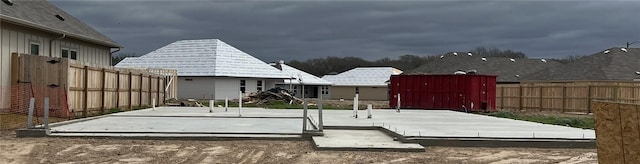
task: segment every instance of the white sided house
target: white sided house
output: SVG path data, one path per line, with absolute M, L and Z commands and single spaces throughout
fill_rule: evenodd
M 84 63 L 99 66 L 110 66 L 112 49 L 121 47 L 118 43 L 97 31 L 90 26 L 77 19 L 45 0 L 2 0 L 0 6 L 0 110 L 10 108 L 11 58 L 12 54 L 17 54 L 38 55 L 52 57 L 59 57 L 72 59 Z
M 157 68 L 174 69 L 178 71 L 178 83 L 178 98 L 185 99 L 189 98 L 198 99 L 209 99 L 222 100 L 226 98 L 233 99 L 238 98 L 242 90 L 246 94 L 258 91 L 263 91 L 275 87 L 276 83 L 282 80 L 292 78 L 281 73 L 281 71 L 258 59 L 217 39 L 204 39 L 200 40 L 183 40 L 174 42 L 140 57 L 132 57 L 126 58 L 115 66 L 117 67 L 142 68 Z
M 401 70 L 391 67 L 359 67 L 341 73 L 336 75 L 326 75 L 321 78 L 334 83 L 331 87 L 331 99 L 354 99 L 356 90 L 359 90 L 359 100 L 388 100 L 388 93 L 389 93 L 387 81 L 390 80 L 391 75 L 398 75 L 402 73 Z
M 290 76 L 293 79 L 285 79 L 284 81 L 276 83 L 276 87 L 279 87 L 293 92 L 296 97 L 302 98 L 302 89 L 304 84 L 304 97 L 309 98 L 317 98 L 321 96 L 328 99 L 330 98 L 330 87 L 333 83 L 308 73 L 287 65 L 282 61 L 278 63 L 272 63 L 271 65 L 281 70 L 283 74 Z

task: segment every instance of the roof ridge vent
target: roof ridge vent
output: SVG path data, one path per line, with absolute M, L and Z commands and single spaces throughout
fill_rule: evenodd
M 15 3 L 12 2 L 12 0 L 3 0 L 1 1 L 10 6 L 11 6 Z
M 56 14 L 55 17 L 62 21 L 66 21 L 65 20 L 61 15 Z

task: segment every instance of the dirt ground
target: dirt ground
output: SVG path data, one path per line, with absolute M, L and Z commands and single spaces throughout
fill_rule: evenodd
M 181 163 L 496 163 L 563 163 L 568 164 L 597 163 L 596 149 L 548 149 L 526 148 L 476 148 L 454 147 L 428 147 L 425 152 L 412 153 L 404 152 L 375 152 L 353 151 L 317 151 L 312 148 L 311 141 L 275 141 L 253 140 L 229 141 L 193 141 L 171 140 L 138 140 L 116 139 L 82 138 L 15 138 L 14 131 L 0 131 L 0 163 L 7 164 L 36 163 L 164 163 L 168 164 Z

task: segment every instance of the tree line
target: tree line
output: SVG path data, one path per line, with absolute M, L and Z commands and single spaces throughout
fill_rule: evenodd
M 407 54 L 401 56 L 396 59 L 392 59 L 387 57 L 373 61 L 364 60 L 364 59 L 356 57 L 329 57 L 305 60 L 306 61 L 292 60 L 286 64 L 319 77 L 329 74 L 336 74 L 358 67 L 382 67 L 384 66 L 397 68 L 404 71 L 412 70 L 431 61 L 438 60 L 440 55 L 433 55 L 419 56 Z M 471 51 L 470 52 L 476 55 L 487 57 L 499 57 L 522 58 L 528 58 L 524 53 L 510 50 L 502 50 L 495 48 L 490 48 L 478 47 Z

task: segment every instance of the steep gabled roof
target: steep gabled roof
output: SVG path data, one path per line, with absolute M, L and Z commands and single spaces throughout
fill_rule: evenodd
M 279 64 L 271 64 L 277 67 L 279 66 L 283 74 L 287 75 L 294 78 L 295 79 L 286 79 L 284 80 L 284 84 L 300 84 L 299 78 L 300 79 L 302 79 L 302 83 L 306 85 L 332 85 L 333 83 L 313 75 L 297 69 L 293 67 L 289 66 L 285 64 L 281 64 L 277 63 Z
M 402 71 L 398 69 L 391 67 L 359 67 L 341 73 L 336 75 L 326 75 L 321 78 L 334 83 L 334 86 L 387 86 L 387 82 L 390 78 L 391 75 L 398 75 L 402 73 Z
M 217 39 L 203 39 L 201 40 L 185 40 L 177 41 L 156 50 L 140 57 L 132 57 L 126 58 L 115 66 L 118 67 L 158 68 L 175 69 L 178 71 L 178 76 L 208 76 L 231 77 L 275 78 L 292 78 L 284 74 L 279 70 L 260 60 Z
M 0 3 L 0 19 L 7 22 L 55 33 L 64 34 L 70 37 L 91 42 L 110 47 L 123 47 L 108 37 L 102 34 L 93 28 L 72 16 L 45 0 L 12 0 L 13 5 L 9 5 L 5 3 Z M 56 15 L 60 17 L 65 20 L 58 19 Z
M 614 47 L 606 50 L 609 52 L 605 54 L 604 51 L 598 52 L 594 54 L 566 64 L 560 67 L 541 70 L 526 77 L 522 80 L 628 80 L 639 79 L 640 75 L 636 75 L 636 71 L 640 71 L 640 48 L 623 48 L 628 52 L 624 52 L 621 47 Z
M 513 63 L 508 57 L 485 57 L 486 61 L 482 60 L 483 56 L 476 54 L 469 56 L 465 53 L 459 52 L 457 56 L 451 52 L 446 54 L 442 58 L 427 63 L 415 69 L 408 72 L 410 74 L 452 74 L 459 70 L 465 71 L 472 70 L 476 70 L 478 74 L 493 75 L 497 75 L 497 82 L 515 82 L 520 80 L 530 74 L 546 68 L 552 68 L 563 64 L 556 61 L 547 59 L 543 63 L 541 59 L 515 58 Z

